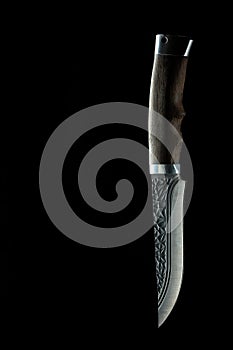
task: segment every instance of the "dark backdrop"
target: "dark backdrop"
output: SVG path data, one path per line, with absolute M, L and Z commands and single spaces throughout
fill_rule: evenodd
M 12 194 L 16 198 L 10 211 L 8 227 L 12 227 L 7 254 L 9 263 L 8 270 L 11 322 L 19 331 L 21 337 L 28 339 L 30 333 L 35 341 L 44 340 L 48 336 L 52 341 L 73 340 L 78 348 L 82 340 L 87 345 L 107 345 L 110 349 L 115 343 L 135 345 L 142 341 L 147 349 L 172 344 L 185 346 L 187 337 L 190 344 L 206 334 L 210 324 L 218 325 L 217 312 L 220 306 L 211 284 L 212 279 L 216 276 L 216 261 L 211 258 L 210 236 L 213 232 L 213 214 L 207 217 L 208 204 L 214 199 L 208 169 L 211 162 L 215 160 L 216 154 L 209 152 L 213 146 L 213 133 L 218 131 L 214 121 L 218 114 L 217 107 L 220 91 L 215 89 L 218 72 L 218 60 L 214 53 L 214 47 L 225 33 L 215 29 L 215 19 L 207 20 L 208 16 L 199 11 L 190 10 L 183 14 L 173 16 L 173 10 L 166 6 L 135 16 L 133 10 L 125 15 L 123 10 L 113 16 L 114 10 L 109 10 L 109 14 L 78 10 L 72 15 L 41 12 L 38 16 L 30 16 L 26 25 L 21 24 L 22 34 L 15 32 L 17 60 L 17 69 L 20 74 L 20 82 L 16 79 L 16 86 L 26 107 L 20 109 L 15 117 L 16 125 L 20 125 L 16 146 L 12 149 L 14 164 L 10 163 L 10 175 Z M 148 106 L 148 100 L 156 33 L 166 33 L 190 35 L 194 41 L 188 65 L 184 102 L 187 114 L 183 124 L 183 136 L 192 158 L 195 175 L 195 185 L 192 201 L 184 220 L 184 242 L 185 266 L 183 283 L 179 298 L 171 314 L 161 329 L 156 330 L 155 285 L 155 273 L 153 243 L 153 235 L 151 231 L 133 243 L 115 249 L 96 249 L 80 245 L 68 239 L 55 228 L 46 215 L 40 199 L 38 184 L 38 172 L 40 157 L 47 139 L 56 127 L 67 117 L 84 108 L 104 102 L 129 102 Z M 14 182 L 16 165 L 18 182 Z M 206 165 L 206 153 L 209 157 Z

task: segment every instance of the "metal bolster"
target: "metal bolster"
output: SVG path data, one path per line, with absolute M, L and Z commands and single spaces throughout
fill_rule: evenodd
M 180 174 L 180 164 L 150 164 L 150 174 L 152 175 L 156 174 L 160 175 L 165 174 L 169 175 Z

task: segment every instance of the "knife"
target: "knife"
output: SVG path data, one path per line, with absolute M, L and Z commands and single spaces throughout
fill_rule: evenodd
M 188 37 L 182 36 L 158 34 L 156 37 L 155 56 L 152 74 L 150 93 L 149 110 L 149 164 L 152 181 L 152 194 L 154 229 L 155 249 L 156 276 L 158 305 L 158 327 L 162 325 L 170 313 L 177 299 L 181 285 L 183 270 L 183 201 L 185 182 L 180 176 L 180 157 L 182 146 L 181 124 L 185 114 L 182 102 L 188 57 L 192 43 Z

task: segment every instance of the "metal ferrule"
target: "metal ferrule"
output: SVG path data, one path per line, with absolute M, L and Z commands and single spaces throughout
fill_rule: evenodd
M 186 58 L 189 54 L 189 53 L 193 40 L 191 40 L 187 37 L 183 36 L 172 35 L 158 34 L 156 37 L 155 54 L 164 55 L 185 56 Z
M 150 164 L 150 174 L 153 175 L 157 175 L 155 174 L 162 175 L 171 175 L 180 174 L 180 164 Z

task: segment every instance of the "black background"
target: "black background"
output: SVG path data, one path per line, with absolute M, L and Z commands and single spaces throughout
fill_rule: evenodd
M 216 28 L 217 17 L 211 17 L 201 9 L 186 9 L 186 13 L 177 13 L 170 7 L 162 6 L 140 14 L 122 8 L 117 10 L 112 4 L 112 9 L 95 11 L 91 6 L 89 10 L 78 9 L 71 14 L 42 11 L 37 12 L 20 25 L 20 33 L 14 32 L 15 43 L 13 60 L 20 77 L 14 76 L 14 87 L 25 107 L 19 105 L 15 120 L 16 143 L 11 152 L 8 178 L 11 182 L 11 194 L 16 200 L 10 202 L 8 227 L 12 227 L 7 251 L 10 306 L 9 311 L 13 328 L 19 330 L 20 338 L 28 339 L 29 335 L 37 342 L 48 338 L 53 341 L 74 341 L 77 347 L 84 341 L 86 345 L 111 347 L 116 344 L 137 344 L 142 341 L 146 349 L 157 348 L 161 345 L 179 344 L 185 346 L 187 336 L 189 343 L 204 337 L 214 339 L 215 335 L 208 332 L 210 327 L 219 325 L 218 313 L 220 304 L 215 291 L 218 279 L 216 255 L 212 252 L 211 243 L 215 238 L 215 211 L 209 214 L 208 210 L 215 199 L 209 174 L 209 165 L 218 158 L 217 151 L 212 152 L 216 133 L 221 132 L 221 125 L 217 125 L 218 103 L 222 92 L 219 88 L 219 57 L 214 52 L 214 47 L 225 36 L 225 30 Z M 156 329 L 155 271 L 153 245 L 153 233 L 149 232 L 135 242 L 119 248 L 107 249 L 96 249 L 80 245 L 70 240 L 57 230 L 49 220 L 41 203 L 38 184 L 38 171 L 41 154 L 46 141 L 57 126 L 70 115 L 86 107 L 105 102 L 129 102 L 148 106 L 148 100 L 156 33 L 167 33 L 189 35 L 194 41 L 188 65 L 184 99 L 184 105 L 187 113 L 183 125 L 183 136 L 192 158 L 195 175 L 195 185 L 192 201 L 184 220 L 185 268 L 184 278 L 179 298 L 167 321 L 160 329 Z

